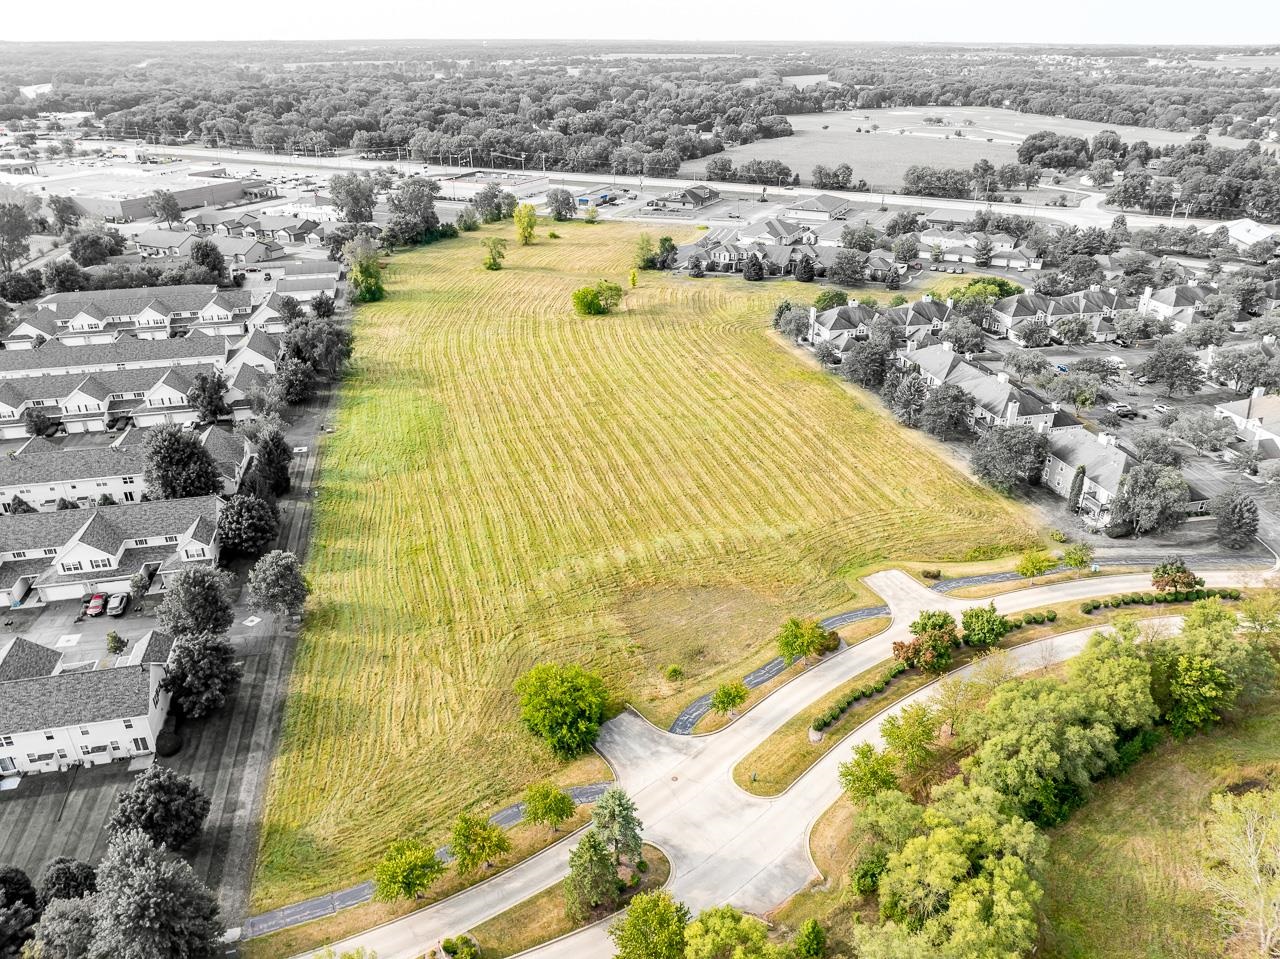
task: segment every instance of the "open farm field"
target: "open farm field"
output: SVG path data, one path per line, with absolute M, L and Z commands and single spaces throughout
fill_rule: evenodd
M 485 272 L 476 233 L 395 257 L 387 274 L 388 298 L 357 311 L 355 361 L 323 452 L 308 574 L 314 591 L 296 661 L 262 832 L 254 905 L 262 909 L 365 878 L 388 841 L 409 835 L 442 842 L 456 813 L 505 806 L 530 781 L 590 782 L 608 775 L 595 757 L 564 767 L 519 727 L 513 681 L 537 661 L 577 661 L 602 671 L 616 696 L 650 715 L 691 700 L 701 679 L 725 670 L 741 675 L 772 655 L 773 636 L 784 617 L 871 603 L 858 571 L 883 560 L 975 560 L 1024 546 L 1036 538 L 1031 514 L 955 471 L 928 439 L 899 428 L 882 409 L 792 355 L 768 330 L 772 305 L 782 296 L 811 299 L 816 289 L 791 283 L 729 283 L 644 272 L 615 314 L 580 318 L 570 310 L 570 292 L 603 276 L 624 283 L 639 228 L 618 224 L 554 224 L 562 238 L 509 249 L 505 270 Z M 667 680 L 669 665 L 680 665 L 684 680 Z
M 984 157 L 997 166 L 1017 161 L 1016 150 L 1028 134 L 1047 129 L 1064 134 L 1090 138 L 1103 129 L 1114 129 L 1127 143 L 1143 139 L 1154 145 L 1187 142 L 1191 134 L 1131 126 L 1120 126 L 992 108 L 972 107 L 908 107 L 789 115 L 794 136 L 759 141 L 724 151 L 738 164 L 753 158 L 782 160 L 807 183 L 813 165 L 847 162 L 853 168 L 855 180 L 864 177 L 873 189 L 898 190 L 907 167 L 915 164 L 967 168 Z M 701 173 L 709 157 L 683 163 L 681 173 Z M 1242 141 L 1210 135 L 1210 141 L 1239 148 Z M 925 125 L 924 117 L 944 117 L 944 125 Z M 879 125 L 876 133 L 857 132 L 859 127 L 865 132 L 871 124 Z M 964 131 L 963 138 L 953 135 L 958 128 Z
M 1242 718 L 1184 742 L 1167 742 L 1121 777 L 1100 783 L 1090 801 L 1061 828 L 1052 831 L 1043 908 L 1047 921 L 1041 954 L 1051 959 L 1193 959 L 1254 954 L 1245 947 L 1236 953 L 1224 944 L 1224 931 L 1198 872 L 1212 851 L 1206 848 L 1203 827 L 1209 813 L 1211 793 L 1243 782 L 1280 784 L 1280 700 L 1273 697 L 1249 709 Z

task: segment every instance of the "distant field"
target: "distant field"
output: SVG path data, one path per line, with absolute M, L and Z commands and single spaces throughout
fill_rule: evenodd
M 1066 825 L 1053 831 L 1046 875 L 1043 911 L 1048 920 L 1040 954 L 1048 959 L 1205 959 L 1248 954 L 1226 952 L 1211 896 L 1201 886 L 1198 870 L 1206 854 L 1202 829 L 1212 792 L 1248 779 L 1280 784 L 1280 700 L 1273 698 L 1254 708 L 1241 720 L 1182 743 L 1167 743 L 1123 776 L 1099 784 L 1093 797 Z
M 795 358 L 768 330 L 768 313 L 780 297 L 812 298 L 814 287 L 643 274 L 616 315 L 583 319 L 569 310 L 571 290 L 602 277 L 625 279 L 638 229 L 624 224 L 556 224 L 564 238 L 510 249 L 506 270 L 487 273 L 475 234 L 396 257 L 388 275 L 388 300 L 358 309 L 356 362 L 321 460 L 320 489 L 308 572 L 315 597 L 299 649 L 266 811 L 254 897 L 260 909 L 365 878 L 388 841 L 409 834 L 439 842 L 459 810 L 504 805 L 533 779 L 600 777 L 599 764 L 564 769 L 518 727 L 512 682 L 535 662 L 575 660 L 603 670 L 613 691 L 649 714 L 688 703 L 698 682 L 718 672 L 738 675 L 767 658 L 781 619 L 866 602 L 856 572 L 882 559 L 963 560 L 1025 545 L 1034 535 L 1031 516 L 952 469 L 920 434 L 903 431 L 880 409 Z M 664 678 L 671 663 L 684 668 L 682 684 Z
M 725 151 L 737 164 L 753 158 L 782 160 L 807 182 L 813 165 L 847 162 L 854 170 L 854 178 L 865 178 L 874 189 L 897 189 L 907 168 L 914 164 L 967 168 L 983 157 L 998 165 L 1016 161 L 1016 148 L 1028 134 L 1046 129 L 1089 138 L 1104 129 L 1113 129 L 1129 142 L 1140 140 L 1159 145 L 1186 142 L 1190 134 L 1136 127 L 1111 125 L 990 108 L 966 107 L 921 107 L 790 115 L 794 136 L 760 141 Z M 683 163 L 681 171 L 687 174 L 704 170 L 708 157 Z M 925 116 L 941 116 L 946 122 L 942 127 L 924 125 Z M 1239 148 L 1244 142 L 1210 135 L 1210 140 Z M 872 123 L 880 128 L 873 134 L 855 132 L 860 126 L 865 132 Z M 953 136 L 957 128 L 964 131 L 964 137 Z

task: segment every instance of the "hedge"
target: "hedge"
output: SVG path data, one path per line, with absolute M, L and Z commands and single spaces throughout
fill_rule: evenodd
M 847 693 L 831 707 L 815 719 L 812 724 L 814 731 L 821 732 L 838 721 L 848 709 L 862 699 L 876 695 L 884 691 L 894 679 L 908 668 L 903 662 L 895 661 L 877 681 Z
M 1190 591 L 1179 591 L 1171 593 L 1145 593 L 1123 594 L 1101 600 L 1085 600 L 1080 607 L 1080 611 L 1086 615 L 1100 608 L 1116 608 L 1129 605 L 1146 605 L 1189 602 L 1207 598 L 1217 598 L 1235 600 L 1243 596 L 1239 588 L 1198 588 Z M 1056 615 L 1050 616 L 1050 611 L 1045 614 L 1045 618 L 1052 622 Z

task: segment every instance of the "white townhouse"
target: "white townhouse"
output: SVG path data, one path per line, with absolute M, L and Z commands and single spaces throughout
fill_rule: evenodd
M 1147 287 L 1140 298 L 1137 309 L 1141 313 L 1169 321 L 1176 331 L 1182 331 L 1195 317 L 1202 307 L 1205 300 L 1216 291 L 1214 287 L 1193 282 L 1180 284 L 1153 291 L 1151 287 Z
M 1048 440 L 1049 449 L 1042 475 L 1042 483 L 1062 498 L 1069 498 L 1078 468 L 1083 472 L 1082 492 L 1079 508 L 1080 515 L 1095 526 L 1107 526 L 1111 517 L 1111 505 L 1119 492 L 1125 476 L 1136 461 L 1116 443 L 1115 435 L 1104 433 L 1094 435 L 1084 430 L 1049 435 Z
M 146 454 L 144 444 L 149 430 L 130 428 L 108 446 L 64 446 L 43 438 L 32 438 L 19 449 L 0 462 L 0 514 L 9 513 L 15 498 L 38 511 L 54 511 L 61 499 L 85 508 L 96 506 L 104 495 L 116 504 L 141 501 L 145 485 Z M 230 496 L 237 492 L 252 458 L 252 447 L 245 438 L 220 427 L 210 426 L 200 433 L 201 444 L 208 450 L 219 472 L 223 495 Z
M 0 647 L 0 781 L 30 774 L 67 770 L 76 765 L 90 767 L 127 759 L 131 768 L 142 768 L 153 761 L 157 740 L 168 714 L 171 696 L 164 686 L 174 644 L 170 635 L 151 629 L 109 667 L 96 662 L 64 663 L 62 653 L 17 636 Z
M 224 366 L 231 349 L 230 343 L 222 336 L 191 335 L 166 339 L 143 339 L 127 333 L 118 333 L 111 342 L 89 345 L 69 346 L 54 340 L 33 349 L 0 350 L 0 381 L 76 373 L 95 373 L 152 368 L 174 369 L 202 365 Z
M 1217 405 L 1215 409 L 1218 417 L 1229 421 L 1235 426 L 1238 436 L 1251 448 L 1256 450 L 1264 458 L 1280 457 L 1280 396 L 1265 394 L 1264 388 L 1258 387 L 1250 397 Z
M 214 566 L 220 549 L 216 520 L 225 501 L 217 495 L 171 500 L 147 501 L 82 509 L 0 515 L 0 605 L 17 606 L 80 598 L 95 592 L 128 592 L 133 575 L 141 573 L 149 580 L 151 592 L 163 592 L 176 572 L 197 565 Z

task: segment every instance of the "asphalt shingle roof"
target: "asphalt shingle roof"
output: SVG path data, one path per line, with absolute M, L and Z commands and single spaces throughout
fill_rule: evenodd
M 19 636 L 11 640 L 6 647 L 0 647 L 0 683 L 16 680 L 51 675 L 61 658 L 61 653 L 51 648 L 40 645 Z
M 123 334 L 111 343 L 82 346 L 69 346 L 56 342 L 50 342 L 37 349 L 0 351 L 0 376 L 14 376 L 38 371 L 81 367 L 110 369 L 121 363 L 167 361 L 186 359 L 206 359 L 212 362 L 222 362 L 226 359 L 227 345 L 221 337 L 204 335 L 164 339 L 142 339 Z
M 145 666 L 125 666 L 99 670 L 67 672 L 49 676 L 15 680 L 0 684 L 0 731 L 9 734 L 101 722 L 128 717 L 144 716 L 148 713 L 151 693 L 150 670 Z

